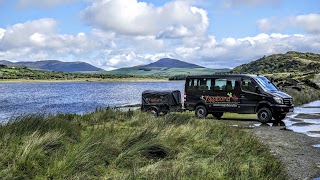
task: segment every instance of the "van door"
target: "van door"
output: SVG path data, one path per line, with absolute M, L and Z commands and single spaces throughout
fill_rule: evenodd
M 256 86 L 258 86 L 255 81 L 252 78 L 248 77 L 244 77 L 246 78 L 241 78 L 241 82 L 240 86 L 241 88 L 241 92 L 239 96 L 240 100 L 239 114 L 240 113 L 253 113 L 255 112 L 255 108 L 257 105 L 258 104 L 260 95 L 256 92 Z
M 186 99 L 184 104 L 186 109 L 190 110 L 194 110 L 196 104 L 200 102 L 201 101 L 203 101 L 201 97 L 206 95 L 210 89 L 211 84 L 211 80 L 210 79 L 202 78 L 191 78 L 186 80 L 186 84 L 185 88 L 186 94 Z
M 238 106 L 239 101 L 238 100 L 239 91 L 236 90 L 236 78 L 230 77 L 224 77 L 222 78 L 216 78 L 211 80 L 212 82 L 210 93 L 208 93 L 209 96 L 204 97 L 206 101 L 209 105 L 209 111 L 214 112 L 236 112 L 236 110 Z

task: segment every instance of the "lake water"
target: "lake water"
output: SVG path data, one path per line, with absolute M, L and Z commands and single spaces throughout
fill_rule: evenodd
M 131 104 L 136 104 L 141 103 L 141 95 L 144 90 L 180 90 L 183 94 L 184 90 L 184 81 L 174 81 L 172 82 L 76 82 L 32 83 L 0 83 L 0 123 L 8 120 L 12 117 L 24 114 L 37 113 L 76 113 L 81 114 L 93 111 L 97 108 L 120 106 Z
M 288 116 L 284 121 L 285 124 L 287 128 L 294 131 L 295 132 L 302 133 L 312 137 L 319 137 L 320 139 L 320 100 L 319 100 L 304 105 L 299 107 L 295 107 L 294 113 L 288 115 Z

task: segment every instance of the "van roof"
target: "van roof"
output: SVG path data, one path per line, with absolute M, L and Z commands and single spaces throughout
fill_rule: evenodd
M 197 75 L 187 76 L 187 80 L 189 78 L 220 78 L 235 77 L 241 77 L 241 78 L 245 77 L 249 77 L 254 78 L 258 76 L 262 76 L 261 75 L 245 74 L 225 74 L 221 75 Z

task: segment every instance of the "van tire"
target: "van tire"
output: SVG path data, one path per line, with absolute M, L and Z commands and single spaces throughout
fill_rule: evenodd
M 270 109 L 265 107 L 266 108 L 261 108 L 258 112 L 258 116 L 257 114 L 259 121 L 260 122 L 264 124 L 269 122 L 270 120 L 271 122 L 272 117 L 272 113 Z
M 211 114 L 217 119 L 221 119 L 221 118 L 223 114 L 223 112 L 215 112 Z
M 195 115 L 199 118 L 206 118 L 207 114 L 208 114 L 207 111 L 206 107 L 202 105 L 198 105 L 195 110 Z

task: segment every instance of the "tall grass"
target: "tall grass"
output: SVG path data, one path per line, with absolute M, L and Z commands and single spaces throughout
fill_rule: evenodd
M 279 160 L 270 155 L 268 148 L 258 142 L 256 138 L 240 129 L 210 120 L 195 119 L 193 114 L 187 113 L 176 113 L 157 118 L 150 117 L 137 111 L 122 112 L 109 109 L 105 109 L 81 116 L 69 114 L 65 115 L 48 116 L 38 115 L 20 117 L 0 127 L 0 179 L 116 179 L 283 179 L 287 178 L 283 167 Z

